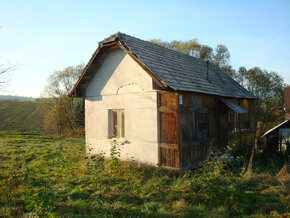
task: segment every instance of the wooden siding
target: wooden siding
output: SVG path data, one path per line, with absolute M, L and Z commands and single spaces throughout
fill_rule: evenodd
M 240 105 L 248 111 L 250 116 L 250 130 L 233 134 L 229 134 L 228 117 L 228 107 L 220 100 L 218 96 L 194 93 L 179 92 L 183 100 L 182 105 L 178 105 L 179 107 L 178 113 L 179 119 L 180 144 L 181 162 L 181 167 L 184 168 L 190 167 L 195 165 L 209 157 L 210 153 L 230 144 L 234 144 L 239 146 L 253 143 L 255 134 L 255 118 L 254 101 L 247 99 L 230 99 Z M 207 137 L 202 139 L 201 140 L 198 136 L 200 129 L 198 126 L 198 113 L 206 113 L 208 126 L 206 133 Z
M 248 111 L 250 116 L 250 130 L 245 131 L 232 134 L 229 134 L 228 115 L 229 108 L 220 100 L 218 96 L 196 93 L 160 91 L 159 94 L 159 113 L 160 137 L 159 141 L 160 157 L 160 164 L 165 167 L 186 168 L 191 167 L 206 159 L 212 151 L 215 151 L 225 146 L 234 144 L 239 146 L 253 143 L 255 136 L 255 118 L 254 101 L 251 99 L 230 99 L 240 105 Z
M 217 144 L 210 141 L 207 141 L 202 143 L 198 142 L 190 144 L 191 145 L 183 146 L 181 147 L 182 163 L 182 167 L 184 168 L 191 167 L 196 165 L 201 161 L 205 160 L 208 156 L 209 158 L 210 153 L 217 145 Z
M 179 93 L 182 97 L 183 101 L 181 105 L 179 105 L 179 116 L 180 124 L 179 122 L 180 136 L 181 160 L 181 166 L 184 168 L 189 167 L 199 162 L 204 160 L 210 153 L 214 146 L 213 141 L 216 141 L 217 134 L 218 130 L 217 113 L 217 108 L 219 103 L 217 98 L 213 96 L 199 94 Z M 203 124 L 199 123 L 200 122 L 199 117 L 202 113 L 206 119 Z M 200 136 L 201 132 L 197 131 L 202 128 L 205 134 L 202 140 Z M 202 127 L 198 125 L 203 125 Z

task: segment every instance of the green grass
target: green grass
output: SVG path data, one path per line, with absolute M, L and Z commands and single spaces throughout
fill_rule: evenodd
M 45 115 L 49 99 L 41 99 L 35 100 L 0 100 L 0 130 L 9 130 L 32 131 L 42 131 L 44 127 L 43 123 L 44 121 L 44 115 Z
M 220 162 L 208 161 L 195 170 L 184 172 L 170 171 L 160 168 L 137 164 L 133 161 L 121 162 L 117 158 L 119 153 L 117 144 L 113 144 L 112 149 L 113 158 L 109 160 L 104 159 L 103 155 L 86 157 L 84 140 L 75 138 L 46 136 L 35 132 L 7 132 L 0 132 L 0 217 L 32 217 L 36 216 L 55 217 L 177 217 L 272 217 L 289 216 L 289 178 L 285 157 L 281 154 L 266 155 L 259 153 L 254 158 L 252 171 L 243 170 L 246 161 L 242 158 L 226 164 Z

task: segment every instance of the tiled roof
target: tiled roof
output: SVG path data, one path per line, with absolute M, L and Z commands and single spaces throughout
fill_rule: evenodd
M 121 33 L 117 33 L 100 42 L 100 45 L 111 42 L 118 41 L 145 65 L 160 80 L 174 90 L 194 92 L 210 94 L 227 97 L 244 98 L 255 98 L 255 96 L 248 91 L 229 76 L 214 64 L 209 63 L 208 79 L 207 76 L 207 63 L 201 59 L 186 55 L 137 38 Z

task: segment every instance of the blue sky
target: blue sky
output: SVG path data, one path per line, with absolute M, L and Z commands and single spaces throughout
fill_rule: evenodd
M 112 34 L 119 31 L 145 40 L 155 38 L 168 41 L 175 40 L 186 40 L 197 38 L 200 43 L 214 47 L 218 44 L 223 44 L 227 46 L 231 54 L 231 63 L 235 69 L 241 66 L 248 68 L 257 66 L 270 71 L 275 71 L 284 78 L 286 83 L 290 84 L 290 0 L 256 1 L 245 0 L 241 1 L 192 1 L 173 0 L 119 1 L 91 1 L 87 0 L 79 1 L 75 0 L 67 1 L 40 1 L 0 0 L 0 63 L 7 65 L 18 65 L 17 69 L 12 72 L 10 86 L 4 90 L 0 90 L 0 94 L 20 95 L 37 97 L 42 93 L 49 75 L 57 70 L 61 70 L 70 65 L 76 65 L 82 62 L 87 63 L 92 54 L 98 46 L 98 42 Z

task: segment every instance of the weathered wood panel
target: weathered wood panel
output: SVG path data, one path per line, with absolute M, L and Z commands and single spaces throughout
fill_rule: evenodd
M 204 160 L 211 154 L 209 153 L 215 149 L 215 144 L 211 142 L 205 142 L 201 144 L 196 143 L 191 145 L 185 146 L 181 148 L 182 160 L 182 166 L 185 167 L 189 167 L 195 165 Z
M 215 139 L 215 138 L 219 137 L 218 134 L 218 118 L 219 114 L 218 111 L 209 111 L 209 136 L 211 139 Z
M 162 166 L 178 168 L 180 166 L 179 161 L 179 151 L 177 146 L 163 146 L 161 145 L 160 149 L 161 147 L 162 160 L 161 162 Z
M 249 146 L 253 145 L 255 138 L 255 131 L 253 131 L 249 130 L 249 131 L 242 132 L 234 134 L 230 134 L 228 137 L 227 145 L 235 145 L 237 147 L 242 147 Z
M 177 115 L 178 114 L 174 113 L 161 112 L 161 143 L 176 144 L 177 144 L 177 130 L 178 132 L 177 125 Z
M 195 127 L 196 129 L 195 112 L 193 111 L 180 111 L 179 114 L 179 118 L 180 136 L 180 141 L 182 145 L 193 142 L 196 140 L 196 136 Z
M 201 110 L 205 108 L 210 108 L 219 106 L 220 102 L 217 96 L 208 95 L 199 93 L 185 93 L 181 92 L 178 94 L 182 95 L 183 102 L 182 105 L 179 105 L 181 109 L 197 109 Z
M 229 125 L 228 114 L 229 108 L 220 100 L 218 96 L 195 93 L 179 92 L 179 93 L 160 91 L 160 98 L 159 112 L 160 122 L 160 157 L 162 166 L 179 167 L 184 168 L 195 165 L 207 158 L 211 151 L 217 150 L 223 147 L 234 143 L 239 146 L 253 142 L 253 130 L 255 130 L 255 121 L 254 116 L 255 110 L 254 105 L 254 101 L 249 99 L 230 99 L 240 105 L 244 108 L 249 111 L 250 122 L 251 130 L 233 134 L 229 134 Z
M 159 110 L 160 128 L 160 140 L 159 144 L 160 154 L 160 162 L 162 166 L 178 168 L 179 166 L 180 168 L 179 147 L 178 121 L 177 104 L 177 93 L 171 92 L 159 92 L 160 100 Z
M 161 106 L 165 106 L 172 109 L 177 109 L 177 93 L 173 92 L 163 92 L 159 93 L 161 94 Z
M 218 127 L 219 114 L 218 110 L 220 107 L 221 103 L 216 96 L 213 96 L 196 93 L 181 93 L 183 101 L 179 111 L 179 127 L 180 135 L 181 157 L 181 164 L 183 168 L 190 166 L 195 165 L 202 161 L 208 156 L 210 152 L 213 147 L 213 141 L 217 142 L 219 137 L 218 132 L 219 128 Z M 198 137 L 198 135 L 203 135 L 206 137 Z M 207 119 L 199 119 L 204 116 Z M 202 128 L 202 134 L 198 131 Z

